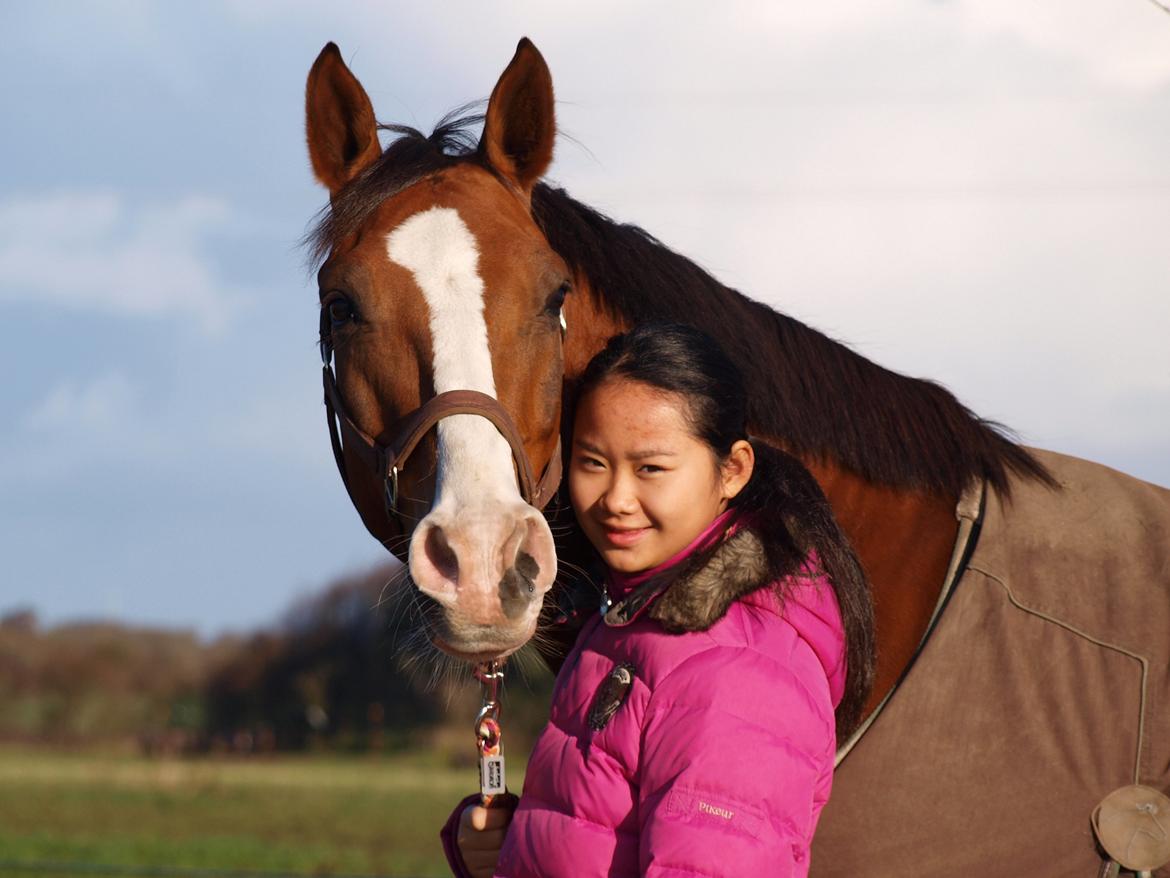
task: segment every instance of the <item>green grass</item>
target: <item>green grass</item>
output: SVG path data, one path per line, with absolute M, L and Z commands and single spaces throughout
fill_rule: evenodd
M 475 768 L 450 769 L 431 756 L 152 760 L 135 757 L 0 751 L 0 862 L 82 863 L 116 866 L 278 871 L 322 875 L 345 873 L 436 877 L 449 874 L 436 833 L 458 800 L 476 788 Z M 510 787 L 520 789 L 522 766 L 510 764 Z

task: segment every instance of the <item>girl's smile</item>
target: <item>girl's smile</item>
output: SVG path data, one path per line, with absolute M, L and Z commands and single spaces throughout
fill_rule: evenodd
M 609 568 L 627 574 L 653 568 L 685 548 L 727 505 L 750 476 L 752 462 L 739 460 L 734 452 L 722 466 L 709 446 L 693 435 L 686 403 L 682 397 L 630 379 L 614 378 L 589 391 L 578 403 L 569 476 L 571 500 L 582 528 Z
M 632 546 L 648 532 L 648 528 L 634 528 L 626 529 L 605 527 L 605 534 L 608 541 L 616 546 L 625 547 Z

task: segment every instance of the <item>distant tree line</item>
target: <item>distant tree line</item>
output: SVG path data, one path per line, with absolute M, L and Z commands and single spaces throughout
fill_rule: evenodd
M 67 745 L 134 741 L 147 753 L 231 752 L 242 753 L 310 749 L 387 750 L 425 746 L 472 758 L 471 727 L 479 697 L 464 668 L 436 680 L 429 656 L 412 656 L 406 646 L 416 622 L 410 615 L 411 594 L 395 584 L 395 567 L 388 565 L 336 581 L 319 593 L 298 601 L 277 623 L 248 635 L 227 635 L 205 643 L 192 631 L 161 630 L 108 623 L 77 623 L 42 630 L 32 612 L 17 611 L 0 618 L 0 739 Z M 534 684 L 508 686 L 506 726 L 512 746 L 527 749 L 545 714 L 550 677 L 538 673 Z

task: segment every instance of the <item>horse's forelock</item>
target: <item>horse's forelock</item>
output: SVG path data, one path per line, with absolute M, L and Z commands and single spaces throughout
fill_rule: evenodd
M 359 229 L 382 203 L 429 175 L 458 163 L 478 161 L 479 130 L 482 126 L 483 114 L 471 112 L 476 103 L 460 107 L 443 117 L 429 136 L 412 127 L 395 124 L 380 124 L 378 129 L 398 135 L 385 147 L 380 158 L 342 189 L 318 214 L 302 243 L 307 248 L 311 265 L 316 268 L 324 261 L 328 254 Z

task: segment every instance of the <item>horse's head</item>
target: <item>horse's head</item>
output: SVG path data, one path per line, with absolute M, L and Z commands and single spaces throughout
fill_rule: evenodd
M 314 236 L 325 260 L 319 273 L 322 337 L 331 431 L 336 413 L 344 443 L 334 431 L 334 448 L 351 497 L 368 529 L 406 562 L 417 589 L 437 604 L 429 632 L 436 645 L 457 657 L 478 660 L 509 654 L 532 637 L 543 596 L 555 580 L 556 558 L 551 532 L 540 510 L 559 478 L 563 302 L 570 274 L 530 216 L 531 190 L 551 161 L 555 131 L 551 77 L 536 47 L 524 39 L 491 95 L 479 145 L 459 144 L 457 133 L 439 131 L 428 139 L 410 131 L 383 152 L 370 99 L 333 44 L 325 46 L 309 74 L 306 99 L 308 148 L 315 175 L 330 190 L 331 202 Z

